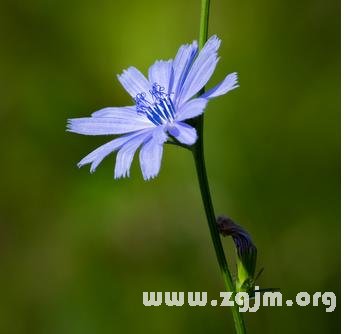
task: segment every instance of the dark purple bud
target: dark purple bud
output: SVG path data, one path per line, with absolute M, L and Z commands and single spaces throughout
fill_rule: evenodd
M 254 277 L 256 266 L 257 253 L 257 249 L 253 243 L 251 238 L 247 231 L 243 229 L 240 225 L 236 224 L 233 220 L 228 217 L 224 216 L 219 216 L 217 219 L 217 223 L 219 231 L 223 236 L 231 236 L 235 244 L 238 258 L 237 265 L 237 272 L 238 270 L 237 279 L 237 289 L 242 291 L 247 288 L 243 289 L 249 282 L 254 281 Z

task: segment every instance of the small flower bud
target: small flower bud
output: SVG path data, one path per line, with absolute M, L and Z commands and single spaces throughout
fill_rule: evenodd
M 231 219 L 225 216 L 219 216 L 217 219 L 217 223 L 219 231 L 223 236 L 231 236 L 235 244 L 237 253 L 237 278 L 236 285 L 237 291 L 242 291 L 250 293 L 254 287 L 255 280 L 254 278 L 256 266 L 257 253 L 257 249 L 253 243 L 251 238 L 247 231 L 237 224 Z

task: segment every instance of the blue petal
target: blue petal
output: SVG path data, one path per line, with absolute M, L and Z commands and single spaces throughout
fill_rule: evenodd
M 151 86 L 149 82 L 146 78 L 139 70 L 134 67 L 130 67 L 126 70 L 124 70 L 122 74 L 117 76 L 119 81 L 122 85 L 133 98 L 135 98 L 137 94 L 139 94 L 143 92 L 145 92 L 147 96 L 148 99 L 149 97 L 149 91 L 151 88 Z
M 218 96 L 226 94 L 227 92 L 236 88 L 239 87 L 238 82 L 238 77 L 236 72 L 235 72 L 226 76 L 226 78 L 220 83 L 213 88 L 204 93 L 201 97 L 207 99 L 211 99 Z
M 129 116 L 129 113 L 127 117 L 123 117 L 123 115 L 120 117 L 112 116 L 114 117 L 93 117 L 77 118 L 68 120 L 67 131 L 87 135 L 109 135 L 122 134 L 144 129 L 149 128 L 156 127 L 149 120 L 143 117 L 139 117 L 136 115 Z
M 152 135 L 153 139 L 158 143 L 163 144 L 168 138 L 168 137 L 165 131 L 165 126 L 160 126 L 153 130 Z
M 200 52 L 193 64 L 186 78 L 180 93 L 180 96 L 178 96 L 178 105 L 182 104 L 188 100 L 203 88 L 208 81 L 212 75 L 216 67 L 218 61 L 218 57 L 217 52 L 219 48 L 221 42 L 216 36 L 212 36 L 207 42 L 203 48 Z
M 125 107 L 107 107 L 92 113 L 91 116 L 95 118 L 99 118 L 103 117 L 107 118 L 126 119 L 130 118 L 132 121 L 137 120 L 138 122 L 142 122 L 142 121 L 151 123 L 148 119 L 146 115 L 147 114 L 139 113 L 138 114 L 136 106 L 129 106 Z
M 108 155 L 122 147 L 126 143 L 135 138 L 144 135 L 149 135 L 152 130 L 145 130 L 138 132 L 115 139 L 99 147 L 90 153 L 85 157 L 78 163 L 78 167 L 81 167 L 87 164 L 91 164 L 90 172 L 94 172 L 97 167 L 107 155 Z
M 115 179 L 128 176 L 129 178 L 131 164 L 136 151 L 143 142 L 148 139 L 149 136 L 151 136 L 151 132 L 147 132 L 149 133 L 144 133 L 137 136 L 127 141 L 121 148 L 117 153 L 115 169 Z
M 168 130 L 170 134 L 174 137 L 180 142 L 187 145 L 192 145 L 196 142 L 197 138 L 197 133 L 195 129 L 191 126 L 183 122 L 175 122 Z
M 172 60 L 165 61 L 159 60 L 161 61 L 156 61 L 149 69 L 149 75 L 148 75 L 150 83 L 152 84 L 156 83 L 162 87 L 165 88 L 165 93 L 170 93 L 170 91 L 172 84 Z
M 174 77 L 173 84 L 171 92 L 173 92 L 175 96 L 178 96 L 187 75 L 191 67 L 191 65 L 195 58 L 198 50 L 198 46 L 196 41 L 189 45 L 187 44 L 180 47 L 175 58 L 173 62 L 173 71 Z
M 164 138 L 162 134 L 164 128 L 160 127 L 156 130 L 156 132 L 149 141 L 144 144 L 140 152 L 139 158 L 140 160 L 140 164 L 144 180 L 148 180 L 155 177 L 159 172 L 161 164 L 163 149 L 163 142 Z M 168 138 L 165 136 L 165 140 Z
M 177 121 L 181 121 L 192 118 L 198 116 L 203 113 L 208 101 L 207 99 L 203 98 L 196 98 L 189 101 L 182 105 L 182 107 L 177 111 L 176 118 Z
M 121 117 L 125 118 L 129 116 L 129 117 L 137 115 L 140 116 L 137 112 L 136 110 L 136 106 L 126 106 L 124 107 L 110 107 L 104 108 L 92 113 L 91 116 L 94 117 Z

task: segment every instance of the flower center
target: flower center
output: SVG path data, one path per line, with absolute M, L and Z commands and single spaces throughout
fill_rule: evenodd
M 137 112 L 141 114 L 145 114 L 150 121 L 156 125 L 160 125 L 168 123 L 173 122 L 175 115 L 175 110 L 169 94 L 164 92 L 165 88 L 161 86 L 156 83 L 154 83 L 151 90 L 149 92 L 152 97 L 152 103 L 146 99 L 146 93 L 144 92 L 137 94 L 135 98 Z

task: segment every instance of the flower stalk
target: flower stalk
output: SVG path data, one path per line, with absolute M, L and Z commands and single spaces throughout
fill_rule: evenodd
M 202 198 L 208 224 L 212 240 L 213 245 L 215 249 L 217 259 L 221 272 L 224 281 L 225 287 L 228 292 L 235 292 L 235 285 L 231 275 L 229 269 L 224 250 L 222 244 L 218 229 L 208 181 L 204 155 L 203 130 L 204 117 L 203 114 L 196 118 L 194 123 L 198 134 L 198 141 L 192 146 L 192 150 L 196 168 Z M 208 34 L 209 11 L 210 7 L 210 0 L 201 0 L 200 34 L 199 37 L 199 50 L 201 50 L 207 40 Z M 245 334 L 246 332 L 244 321 L 238 306 L 235 302 L 231 308 L 234 320 L 236 332 L 238 334 Z M 200 91 L 200 95 L 204 93 L 204 88 Z

